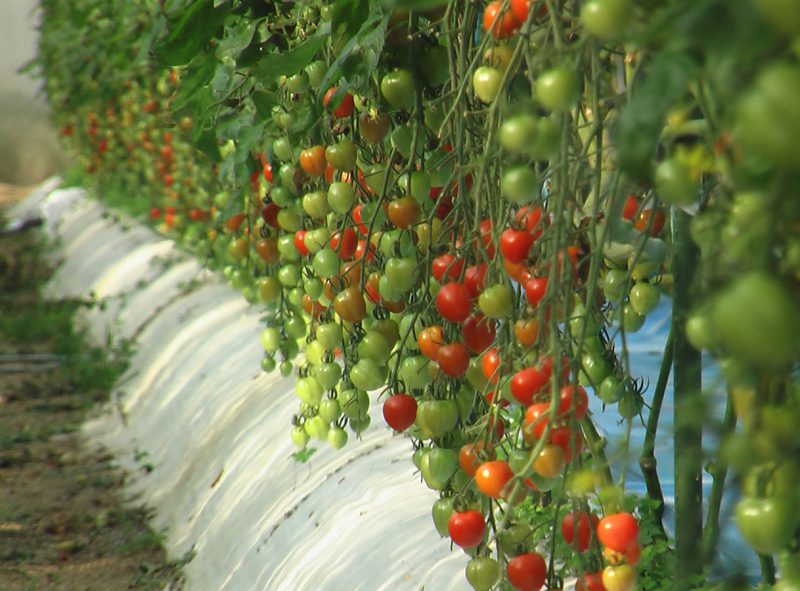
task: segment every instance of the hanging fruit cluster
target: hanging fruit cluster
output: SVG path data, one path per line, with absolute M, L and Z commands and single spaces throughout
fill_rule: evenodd
M 96 0 L 75 0 L 93 30 L 108 33 L 120 22 L 138 23 L 124 49 L 112 34 L 94 38 L 96 55 L 114 56 L 87 85 L 91 96 L 74 93 L 86 76 L 66 60 L 50 34 L 76 26 L 65 7 L 48 0 L 40 61 L 57 117 L 92 174 L 152 192 L 152 215 L 223 273 L 252 302 L 264 305 L 263 369 L 296 376 L 297 409 L 289 433 L 305 458 L 317 440 L 340 448 L 370 425 L 370 408 L 379 405 L 388 427 L 409 434 L 422 481 L 441 496 L 432 509 L 436 529 L 470 554 L 466 578 L 479 591 L 502 585 L 529 591 L 576 576 L 578 589 L 624 591 L 665 574 L 640 547 L 640 519 L 662 532 L 659 512 L 635 514 L 624 494 L 624 464 L 617 483 L 588 406 L 592 398 L 615 409 L 628 426 L 644 412 L 646 383 L 633 367 L 625 336 L 640 330 L 665 293 L 675 296 L 672 334 L 648 416 L 648 436 L 654 438 L 675 343 L 676 404 L 700 433 L 705 422 L 698 350 L 718 358 L 734 410 L 717 431 L 724 441 L 712 467 L 723 487 L 727 462 L 732 463 L 746 493 L 735 514 L 744 537 L 760 554 L 779 554 L 788 581 L 797 546 L 796 486 L 800 392 L 796 371 L 800 350 L 800 163 L 793 143 L 800 129 L 800 70 L 795 53 L 800 5 L 794 0 L 727 3 L 717 0 L 518 0 L 469 3 L 355 0 L 284 2 L 132 1 L 116 19 Z M 699 538 L 677 550 L 687 576 L 698 576 L 713 557 L 718 523 L 707 525 L 710 550 L 704 557 Z M 679 522 L 702 519 L 702 505 L 690 499 L 676 508 Z M 664 503 L 651 459 L 641 465 L 653 500 Z M 684 368 L 694 363 L 699 368 L 690 384 Z M 699 458 L 691 476 L 699 483 Z

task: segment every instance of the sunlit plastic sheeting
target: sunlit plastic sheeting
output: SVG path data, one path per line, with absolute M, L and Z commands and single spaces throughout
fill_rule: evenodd
M 335 453 L 325 442 L 305 465 L 290 457 L 295 450 L 287 434 L 299 401 L 293 394 L 294 379 L 260 372 L 260 311 L 158 235 L 130 220 L 111 215 L 76 189 L 39 194 L 27 204 L 28 209 L 43 212 L 57 248 L 54 258 L 63 259 L 47 290 L 50 297 L 96 297 L 101 304 L 85 313 L 91 334 L 100 344 L 135 339 L 130 368 L 120 380 L 110 407 L 84 428 L 91 442 L 106 446 L 129 475 L 127 490 L 133 502 L 155 508 L 154 528 L 167 530 L 166 544 L 174 559 L 196 552 L 186 568 L 189 590 L 401 591 L 470 589 L 463 575 L 468 558 L 437 536 L 429 512 L 436 495 L 421 484 L 410 459 L 410 441 L 392 434 L 383 424 L 378 403 L 372 405 L 373 424 L 360 442 L 352 435 L 347 447 Z

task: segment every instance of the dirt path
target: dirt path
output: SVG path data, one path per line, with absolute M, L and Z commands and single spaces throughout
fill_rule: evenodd
M 47 275 L 38 258 L 33 236 L 0 237 L 0 591 L 62 590 L 67 591 L 166 590 L 180 589 L 180 564 L 168 562 L 163 552 L 161 535 L 148 529 L 146 510 L 127 507 L 120 502 L 123 478 L 108 456 L 84 450 L 77 432 L 89 409 L 107 398 L 110 386 L 123 367 L 123 358 L 111 358 L 104 352 L 89 349 L 73 325 L 74 312 L 84 304 L 76 302 L 44 303 L 38 297 L 37 288 Z

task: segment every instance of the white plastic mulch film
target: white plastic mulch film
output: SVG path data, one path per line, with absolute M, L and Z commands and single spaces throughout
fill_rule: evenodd
M 172 558 L 194 555 L 185 568 L 189 591 L 405 591 L 444 591 L 470 589 L 463 572 L 468 558 L 435 532 L 429 510 L 437 496 L 421 483 L 411 461 L 411 442 L 385 428 L 378 404 L 372 404 L 373 422 L 361 442 L 352 436 L 345 449 L 334 451 L 324 442 L 305 465 L 291 458 L 290 421 L 299 401 L 292 392 L 294 379 L 261 372 L 260 312 L 197 261 L 143 225 L 105 209 L 79 189 L 57 189 L 57 179 L 43 184 L 11 213 L 11 217 L 41 216 L 58 266 L 46 292 L 49 297 L 96 297 L 100 303 L 85 314 L 89 330 L 96 343 L 134 343 L 130 368 L 119 382 L 111 404 L 84 427 L 90 444 L 105 446 L 129 474 L 127 489 L 132 501 L 155 509 L 153 528 L 167 532 L 166 544 Z

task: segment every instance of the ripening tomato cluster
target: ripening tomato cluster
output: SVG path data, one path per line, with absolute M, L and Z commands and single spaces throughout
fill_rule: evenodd
M 593 396 L 630 422 L 644 410 L 643 389 L 625 347 L 625 335 L 639 331 L 683 270 L 670 267 L 677 220 L 690 211 L 690 239 L 699 248 L 696 291 L 706 294 L 684 323 L 687 341 L 719 358 L 742 429 L 725 438 L 722 452 L 742 477 L 745 495 L 735 515 L 746 541 L 764 555 L 792 549 L 799 524 L 790 509 L 798 499 L 790 484 L 798 472 L 800 397 L 796 371 L 800 353 L 800 209 L 794 197 L 800 110 L 800 68 L 787 43 L 800 35 L 771 0 L 745 3 L 779 34 L 783 47 L 725 95 L 743 97 L 723 113 L 705 111 L 722 108 L 692 68 L 683 89 L 659 88 L 654 80 L 682 83 L 682 60 L 669 57 L 655 76 L 645 75 L 659 49 L 636 35 L 650 29 L 650 13 L 631 0 L 588 0 L 577 3 L 519 0 L 443 5 L 412 13 L 389 2 L 334 3 L 306 0 L 292 3 L 215 3 L 206 18 L 228 11 L 218 26 L 174 27 L 162 45 L 184 56 L 154 81 L 132 69 L 110 96 L 63 120 L 63 131 L 99 182 L 119 177 L 151 187 L 151 217 L 218 268 L 250 302 L 264 306 L 263 369 L 295 376 L 297 405 L 289 435 L 300 451 L 324 441 L 337 449 L 365 430 L 379 405 L 386 426 L 409 437 L 421 480 L 440 495 L 431 512 L 436 530 L 470 554 L 465 577 L 479 591 L 506 584 L 520 591 L 554 588 L 560 576 L 578 576 L 577 589 L 627 591 L 638 581 L 638 521 L 621 507 L 588 406 Z M 68 103 L 70 85 L 52 83 L 54 103 Z M 553 504 L 571 512 L 541 522 Z M 564 544 L 554 546 L 559 518 Z M 601 505 L 606 515 L 601 521 L 591 510 Z

